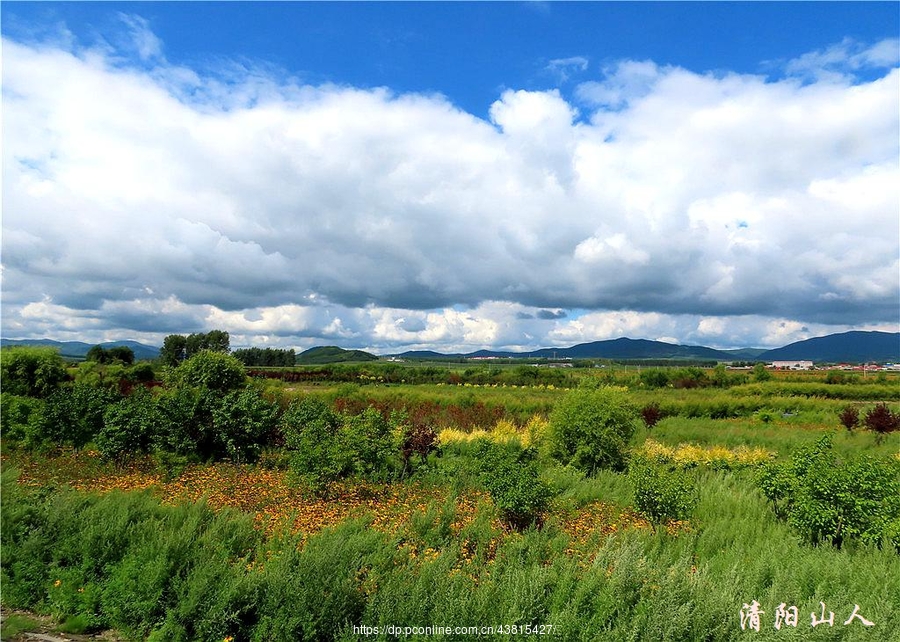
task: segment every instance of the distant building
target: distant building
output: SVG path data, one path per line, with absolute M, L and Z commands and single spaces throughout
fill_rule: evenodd
M 771 367 L 777 369 L 806 370 L 813 369 L 813 361 L 801 360 L 799 361 L 776 361 L 772 362 Z

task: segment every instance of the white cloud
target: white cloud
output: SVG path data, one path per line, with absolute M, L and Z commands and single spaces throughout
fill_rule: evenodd
M 553 77 L 560 83 L 566 83 L 572 76 L 588 70 L 589 60 L 582 56 L 574 56 L 570 57 L 555 59 L 549 61 L 544 70 L 546 72 Z
M 809 52 L 785 64 L 785 70 L 788 74 L 802 78 L 817 81 L 844 82 L 852 78 L 854 73 L 862 69 L 897 67 L 900 62 L 900 39 L 887 39 L 869 46 L 846 37 L 841 43 L 835 44 L 823 50 Z
M 162 56 L 162 43 L 150 28 L 149 22 L 141 16 L 130 14 L 119 13 L 119 19 L 128 27 L 132 42 L 141 60 L 147 61 Z
M 239 337 L 277 343 L 330 340 L 384 348 L 402 345 L 462 349 L 495 346 L 531 348 L 622 336 L 712 340 L 731 346 L 737 330 L 762 343 L 800 334 L 799 328 L 880 326 L 897 322 L 900 189 L 897 68 L 867 82 L 771 80 L 759 76 L 707 75 L 647 62 L 623 61 L 577 91 L 584 115 L 558 91 L 505 91 L 490 108 L 490 123 L 465 113 L 440 96 L 394 95 L 389 90 L 305 85 L 264 68 L 219 69 L 214 73 L 169 65 L 145 20 L 125 15 L 141 62 L 133 66 L 103 49 L 75 50 L 63 40 L 37 45 L 3 40 L 3 333 L 10 336 L 88 332 L 153 333 L 153 326 L 223 327 Z M 894 64 L 889 42 L 816 54 L 859 67 Z M 545 310 L 594 310 L 560 319 Z

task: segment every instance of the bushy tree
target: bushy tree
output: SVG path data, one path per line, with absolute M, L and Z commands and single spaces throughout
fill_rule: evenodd
M 481 483 L 485 486 L 500 511 L 504 521 L 517 529 L 521 529 L 540 522 L 542 514 L 546 509 L 552 494 L 550 487 L 540 479 L 538 470 L 535 464 L 536 452 L 532 449 L 522 449 L 515 446 L 498 444 L 486 439 L 479 439 L 474 446 L 474 455 Z
M 164 365 L 175 367 L 187 357 L 186 352 L 186 337 L 179 335 L 169 335 L 164 338 L 163 345 L 160 350 L 160 358 Z
M 127 365 L 133 365 L 135 357 L 133 350 L 127 346 L 115 346 L 107 349 L 100 345 L 95 345 L 86 353 L 85 360 L 104 364 L 118 362 Z
M 669 521 L 688 518 L 696 500 L 695 487 L 685 471 L 668 469 L 638 460 L 633 460 L 629 468 L 629 479 L 632 485 L 635 508 L 652 523 L 655 529 Z
M 564 464 L 571 465 L 591 476 L 601 469 L 623 470 L 626 466 L 628 443 L 634 432 L 637 411 L 622 389 L 610 387 L 601 387 L 596 389 L 578 389 L 571 391 L 556 404 L 550 416 L 550 428 L 548 439 L 550 454 Z
M 121 462 L 136 454 L 149 452 L 155 439 L 165 428 L 165 420 L 159 410 L 151 393 L 142 388 L 138 388 L 129 396 L 107 407 L 103 418 L 104 424 L 96 439 L 98 450 L 105 459 Z
M 233 351 L 232 355 L 239 359 L 245 366 L 282 367 L 293 367 L 296 362 L 296 355 L 294 349 L 254 348 L 237 349 Z
M 0 349 L 0 378 L 4 391 L 16 395 L 43 398 L 48 396 L 68 378 L 64 361 L 57 351 L 52 348 L 22 346 Z
M 867 429 L 882 434 L 900 430 L 900 414 L 893 413 L 885 403 L 880 403 L 866 413 L 864 420 Z
M 661 388 L 666 387 L 669 383 L 669 375 L 664 370 L 658 369 L 654 369 L 650 370 L 645 370 L 640 373 L 640 380 L 643 385 L 649 388 Z
M 900 536 L 895 527 L 900 523 L 900 465 L 891 461 L 881 461 L 864 456 L 841 461 L 833 453 L 830 437 L 825 435 L 812 446 L 798 449 L 789 462 L 766 464 L 757 475 L 757 482 L 764 495 L 773 503 L 777 515 L 784 516 L 800 535 L 812 544 L 830 543 L 839 549 L 845 541 L 854 539 L 875 543 Z M 894 545 L 900 547 L 900 539 L 893 539 Z
M 119 395 L 110 389 L 81 383 L 76 383 L 70 387 L 62 388 L 47 397 L 40 424 L 42 436 L 56 445 L 67 445 L 77 448 L 83 447 L 100 433 L 104 426 L 104 415 L 108 407 L 119 399 Z
M 848 430 L 853 430 L 859 423 L 859 410 L 854 406 L 845 406 L 838 415 L 841 424 Z
M 772 373 L 768 370 L 764 363 L 757 363 L 753 369 L 753 380 L 757 382 L 763 382 L 771 380 L 773 377 Z
M 0 426 L 2 426 L 2 436 L 5 443 L 16 443 L 28 449 L 36 449 L 50 444 L 43 434 L 43 417 L 44 401 L 37 398 L 13 395 L 4 391 L 0 397 Z
M 294 475 L 318 494 L 323 494 L 331 483 L 342 477 L 345 472 L 345 461 L 340 445 L 339 433 L 342 421 L 340 415 L 334 412 L 324 401 L 311 397 L 307 397 L 302 399 L 292 402 L 281 418 L 281 426 L 286 446 L 291 453 L 290 468 Z
M 187 336 L 179 335 L 169 335 L 165 337 L 160 353 L 160 358 L 164 365 L 174 367 L 185 360 L 204 350 L 226 353 L 230 352 L 230 338 L 228 332 L 220 330 L 213 330 L 206 333 L 194 333 Z
M 211 455 L 211 446 L 205 446 L 206 442 L 213 443 L 212 432 L 211 410 L 212 402 L 205 402 L 199 390 L 186 387 L 178 387 L 165 391 L 154 399 L 161 418 L 160 430 L 154 435 L 153 447 L 161 451 L 183 456 L 195 455 L 203 460 Z M 206 392 L 207 396 L 220 395 Z
M 278 420 L 278 410 L 276 405 L 265 399 L 255 388 L 246 388 L 226 394 L 213 409 L 212 416 L 214 432 L 221 445 L 221 449 L 228 458 L 238 462 L 254 461 L 258 458 L 264 444 L 268 442 Z
M 240 361 L 228 354 L 206 350 L 202 350 L 179 365 L 174 374 L 176 382 L 181 385 L 200 387 L 219 392 L 228 392 L 242 387 L 246 381 L 244 368 Z

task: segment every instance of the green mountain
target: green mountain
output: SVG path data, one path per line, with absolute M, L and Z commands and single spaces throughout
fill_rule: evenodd
M 369 353 L 358 350 L 346 350 L 336 346 L 323 346 L 309 349 L 301 353 L 297 356 L 296 363 L 299 365 L 316 365 L 347 362 L 361 362 L 378 360 L 378 357 Z

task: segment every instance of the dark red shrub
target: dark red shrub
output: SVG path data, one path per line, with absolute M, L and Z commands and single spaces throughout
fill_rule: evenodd
M 900 429 L 900 414 L 895 414 L 889 409 L 885 403 L 880 403 L 866 413 L 865 418 L 865 424 L 868 429 L 880 433 L 889 433 Z

